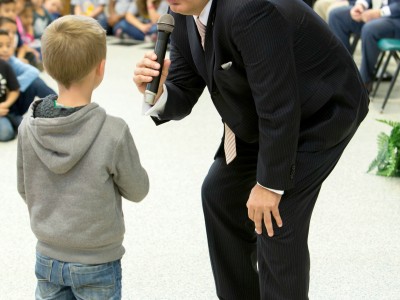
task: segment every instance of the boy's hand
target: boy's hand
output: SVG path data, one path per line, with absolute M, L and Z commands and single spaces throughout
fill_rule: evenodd
M 144 58 L 138 62 L 134 71 L 134 75 L 133 79 L 139 91 L 144 94 L 146 87 L 147 83 L 152 82 L 153 78 L 159 75 L 159 71 L 160 65 L 157 61 L 157 56 L 153 51 L 145 54 Z M 170 59 L 165 59 L 164 62 L 160 80 L 159 88 L 158 92 L 156 96 L 156 100 L 159 98 L 163 91 L 163 85 L 166 79 L 168 74 L 168 70 L 171 63 Z

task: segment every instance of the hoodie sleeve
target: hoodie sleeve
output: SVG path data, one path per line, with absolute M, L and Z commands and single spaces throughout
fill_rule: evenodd
M 17 156 L 17 188 L 19 193 L 26 203 L 24 179 L 23 160 L 22 149 L 22 136 L 21 131 L 18 137 Z
M 113 164 L 114 168 L 113 173 L 113 179 L 118 188 L 120 193 L 125 199 L 136 202 L 140 201 L 147 195 L 149 188 L 149 179 L 146 170 L 141 166 L 139 155 L 131 134 L 127 125 L 125 125 L 119 140 L 116 146 L 113 159 Z

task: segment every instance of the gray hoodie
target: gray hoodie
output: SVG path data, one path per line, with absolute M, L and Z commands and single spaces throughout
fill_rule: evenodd
M 38 100 L 32 103 L 28 113 L 19 127 L 17 164 L 18 168 L 18 191 L 28 205 L 31 227 L 38 240 L 37 251 L 44 255 L 63 261 L 87 264 L 98 264 L 120 259 L 125 251 L 122 245 L 125 229 L 122 209 L 121 196 L 135 202 L 141 201 L 148 193 L 149 185 L 147 173 L 141 165 L 137 150 L 127 124 L 122 119 L 110 116 L 94 102 L 68 116 L 55 118 L 34 118 L 34 108 L 43 100 Z

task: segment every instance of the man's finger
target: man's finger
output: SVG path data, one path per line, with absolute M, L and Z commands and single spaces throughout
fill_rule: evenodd
M 253 221 L 254 223 L 254 209 L 250 208 L 248 208 L 248 215 L 249 219 Z
M 271 212 L 269 210 L 265 210 L 267 211 L 264 211 L 264 223 L 267 230 L 268 236 L 272 237 L 274 234 L 272 223 L 271 216 Z
M 157 58 L 157 56 L 154 51 L 150 51 L 145 53 L 145 57 L 150 59 L 151 60 L 156 60 Z
M 277 207 L 275 210 L 274 208 L 271 212 L 276 222 L 278 227 L 282 227 L 283 223 L 280 215 L 279 210 Z
M 254 214 L 255 232 L 256 230 L 257 234 L 262 234 L 262 223 L 263 213 L 260 211 L 256 211 Z

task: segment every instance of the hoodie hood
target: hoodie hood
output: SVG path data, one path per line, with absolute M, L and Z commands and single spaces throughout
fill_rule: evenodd
M 64 174 L 74 167 L 86 153 L 93 143 L 102 127 L 106 117 L 106 112 L 95 103 L 91 103 L 70 115 L 65 117 L 49 118 L 35 118 L 34 113 L 36 106 L 44 100 L 40 99 L 33 102 L 29 110 L 27 118 L 27 134 L 30 142 L 34 150 L 40 159 L 47 167 L 52 172 L 58 174 Z

